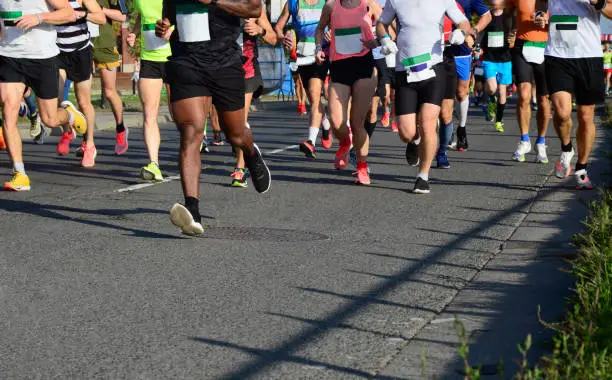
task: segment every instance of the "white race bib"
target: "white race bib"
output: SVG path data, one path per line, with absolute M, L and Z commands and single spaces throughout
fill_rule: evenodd
M 474 70 L 474 75 L 477 76 L 483 76 L 484 74 L 484 69 L 481 67 L 476 67 Z
M 406 69 L 407 75 L 407 82 L 410 83 L 418 82 L 437 77 L 436 76 L 435 71 L 428 67 L 431 60 L 431 53 L 426 53 L 421 55 L 404 59 L 402 62 Z
M 549 31 L 552 43 L 557 46 L 563 46 L 572 47 L 580 43 L 577 28 L 578 28 L 579 16 L 563 15 L 550 16 L 550 26 Z
M 142 28 L 143 28 L 142 32 L 144 36 L 145 44 L 145 50 L 150 51 L 160 50 L 168 47 L 168 41 L 162 38 L 157 37 L 155 34 L 155 24 L 143 24 Z
M 502 31 L 498 32 L 488 32 L 488 40 L 487 40 L 489 49 L 490 48 L 500 48 L 504 46 L 504 33 L 505 32 Z
M 296 49 L 296 53 L 301 56 L 304 57 L 309 57 L 313 56 L 314 58 L 316 48 L 315 43 L 314 37 L 303 37 L 298 41 Z
M 539 42 L 525 41 L 523 46 L 522 53 L 526 61 L 531 63 L 540 64 L 544 62 L 544 54 L 546 46 L 546 42 Z
M 99 36 L 99 25 L 88 21 L 87 24 L 90 35 L 90 38 L 94 38 Z
M 296 64 L 299 66 L 308 66 L 314 64 L 316 61 L 316 57 L 315 59 L 314 55 L 310 55 L 312 56 L 304 57 L 298 57 L 296 61 Z
M 179 38 L 180 42 L 201 42 L 210 41 L 210 35 L 208 11 L 208 6 L 200 3 L 195 3 L 191 4 L 176 4 L 176 13 L 177 27 L 179 34 Z
M 362 35 L 360 27 L 353 27 L 349 28 L 337 29 L 334 31 L 335 45 L 336 52 L 343 55 L 352 55 L 360 53 L 364 49 L 363 44 L 361 40 Z
M 2 31 L 1 35 L 2 41 L 8 43 L 17 45 L 22 44 L 26 44 L 27 42 L 25 38 L 21 38 L 24 36 L 24 30 L 16 27 L 15 24 L 15 20 L 23 15 L 21 11 L 4 11 L 0 13 L 0 18 L 3 20 L 1 25 Z

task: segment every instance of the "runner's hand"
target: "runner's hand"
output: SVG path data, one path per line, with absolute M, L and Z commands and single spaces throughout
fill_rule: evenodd
M 136 35 L 133 33 L 129 33 L 126 39 L 128 46 L 133 47 L 134 47 L 136 40 Z
M 317 53 L 316 51 L 316 60 L 317 64 L 321 65 L 322 64 L 325 62 L 326 56 L 322 49 L 321 50 L 319 46 Z
M 164 38 L 170 29 L 171 25 L 169 20 L 166 18 L 162 19 L 164 20 L 159 20 L 156 22 L 155 29 L 155 35 L 161 38 Z
M 368 40 L 361 39 L 363 46 L 371 50 L 372 50 L 378 47 L 379 45 L 377 40 L 376 39 L 372 39 Z
M 263 33 L 263 28 L 259 26 L 256 22 L 252 21 L 252 19 L 246 19 L 244 25 L 244 30 L 247 34 L 251 36 L 255 36 L 259 35 Z
M 38 15 L 32 14 L 28 14 L 30 15 L 25 15 L 16 19 L 16 27 L 24 30 L 28 30 L 39 25 L 40 25 L 40 19 Z
M 510 47 L 513 47 L 515 43 L 516 39 L 516 30 L 514 30 L 510 32 L 507 37 L 507 42 Z
M 467 41 L 466 34 L 460 29 L 455 29 L 451 34 L 449 40 L 449 42 L 453 45 L 460 45 Z
M 289 31 L 287 31 L 287 33 L 281 38 L 283 47 L 289 51 L 291 51 L 293 48 L 294 42 L 293 33 Z
M 381 50 L 382 54 L 386 56 L 390 55 L 397 54 L 398 50 L 397 45 L 389 38 L 391 37 L 384 37 L 380 40 L 382 48 Z
M 541 12 L 537 12 L 534 16 L 534 23 L 540 28 L 544 29 L 548 23 L 548 15 L 544 12 L 539 11 Z

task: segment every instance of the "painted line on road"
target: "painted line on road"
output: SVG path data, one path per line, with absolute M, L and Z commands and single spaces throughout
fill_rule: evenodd
M 166 183 L 171 181 L 180 179 L 180 175 L 175 176 L 166 177 L 164 180 L 165 181 L 146 183 L 137 184 L 123 188 L 115 190 L 115 192 L 126 192 L 133 191 L 153 186 L 159 184 Z
M 431 321 L 430 323 L 433 324 L 439 324 L 453 322 L 455 321 L 455 318 L 444 318 L 442 319 L 436 319 Z
M 289 150 L 295 149 L 299 147 L 299 145 L 291 145 L 283 148 L 281 148 L 266 152 L 264 152 L 264 154 L 268 154 L 273 155 L 271 154 L 276 154 Z

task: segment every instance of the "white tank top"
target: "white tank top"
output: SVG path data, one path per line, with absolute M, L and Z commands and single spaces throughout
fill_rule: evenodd
M 49 6 L 45 0 L 22 0 L 18 1 L 10 0 L 0 0 L 0 55 L 13 58 L 42 59 L 50 58 L 59 55 L 59 50 L 56 44 L 56 40 L 57 36 L 55 26 L 44 23 L 27 31 L 16 28 L 14 20 L 22 16 L 22 15 L 44 13 L 54 11 Z

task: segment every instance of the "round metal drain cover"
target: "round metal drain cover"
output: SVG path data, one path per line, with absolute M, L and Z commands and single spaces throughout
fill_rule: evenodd
M 205 238 L 225 240 L 244 240 L 261 241 L 284 242 L 310 241 L 317 240 L 328 240 L 329 236 L 322 234 L 312 232 L 296 230 L 286 229 L 247 227 L 207 227 L 201 237 Z

